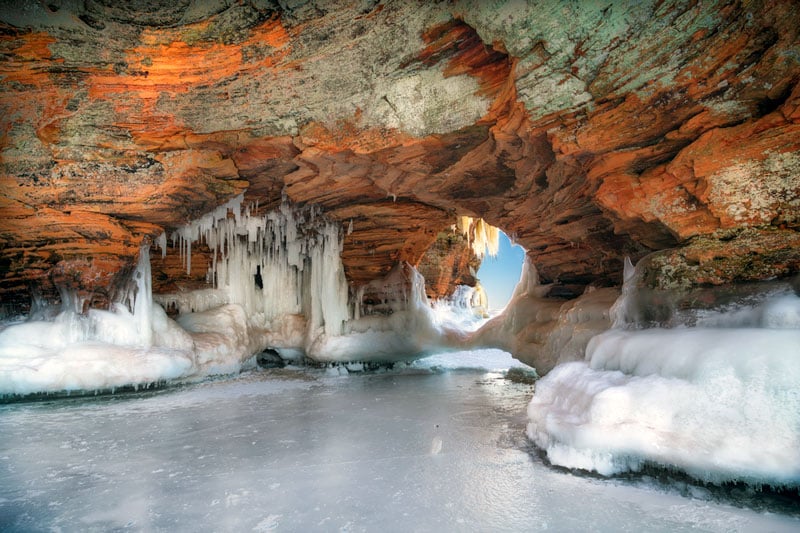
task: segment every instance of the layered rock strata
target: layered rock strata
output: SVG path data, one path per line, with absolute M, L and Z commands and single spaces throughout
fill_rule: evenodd
M 174 230 L 241 194 L 255 212 L 276 208 L 284 196 L 296 204 L 316 204 L 346 232 L 342 257 L 348 282 L 355 288 L 382 276 L 401 260 L 415 265 L 458 214 L 485 218 L 524 246 L 543 280 L 574 286 L 619 284 L 624 256 L 636 259 L 663 249 L 649 279 L 656 286 L 683 286 L 790 275 L 800 269 L 800 38 L 800 13 L 792 0 L 741 2 L 646 1 L 599 4 L 553 2 L 276 2 L 264 1 L 92 2 L 3 2 L 0 17 L 0 248 L 0 297 L 6 306 L 24 309 L 31 287 L 49 295 L 60 285 L 82 293 L 98 308 L 113 298 L 118 281 L 133 269 L 140 244 Z M 188 277 L 172 251 L 153 264 L 155 289 L 203 285 L 207 256 L 198 248 Z

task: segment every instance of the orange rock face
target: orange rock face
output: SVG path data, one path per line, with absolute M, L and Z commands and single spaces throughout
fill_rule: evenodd
M 434 243 L 430 246 L 421 260 L 418 269 L 426 281 L 427 296 L 431 299 L 441 299 L 451 296 L 455 287 L 459 285 L 475 286 L 476 282 L 475 274 L 480 267 L 481 260 L 477 258 L 468 241 L 460 232 L 450 230 L 440 233 Z
M 446 294 L 448 262 L 437 275 L 424 254 L 459 215 L 479 216 L 508 233 L 527 249 L 543 280 L 573 285 L 619 283 L 623 257 L 638 259 L 653 251 L 686 248 L 682 258 L 703 263 L 745 252 L 761 258 L 780 248 L 780 265 L 750 273 L 735 260 L 713 277 L 707 269 L 684 270 L 688 283 L 714 283 L 794 273 L 800 268 L 800 252 L 791 246 L 800 225 L 800 16 L 792 0 L 748 4 L 656 2 L 609 8 L 559 5 L 521 6 L 511 14 L 480 2 L 414 5 L 353 2 L 330 9 L 305 6 L 283 11 L 248 2 L 206 2 L 202 9 L 169 3 L 89 4 L 72 8 L 38 4 L 24 10 L 7 7 L 0 14 L 0 297 L 5 305 L 24 308 L 30 287 L 52 295 L 58 286 L 69 286 L 99 306 L 109 299 L 135 263 L 138 248 L 244 193 L 245 204 L 261 212 L 276 207 L 283 196 L 298 204 L 318 204 L 327 216 L 353 229 L 344 237 L 343 259 L 348 279 L 355 287 L 385 274 L 398 260 L 430 267 L 429 293 Z M 188 276 L 173 252 L 153 260 L 155 289 L 202 284 L 209 252 L 199 245 Z M 692 252 L 698 242 L 715 242 L 711 258 Z M 453 258 L 452 277 L 463 275 L 465 257 Z M 767 238 L 731 238 L 755 232 Z

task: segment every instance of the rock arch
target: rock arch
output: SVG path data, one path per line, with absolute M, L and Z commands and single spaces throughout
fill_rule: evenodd
M 328 217 L 349 228 L 342 254 L 347 279 L 356 286 L 381 276 L 400 260 L 416 264 L 457 213 L 480 217 L 516 236 L 538 268 L 540 278 L 576 288 L 620 283 L 623 259 L 668 249 L 654 262 L 649 284 L 675 286 L 788 276 L 800 268 L 798 161 L 800 150 L 798 14 L 790 0 L 729 6 L 713 2 L 687 7 L 680 2 L 620 3 L 604 9 L 550 3 L 518 6 L 512 13 L 477 2 L 406 4 L 308 2 L 292 10 L 254 1 L 234 4 L 190 2 L 158 15 L 146 7 L 146 23 L 140 25 L 136 4 L 126 11 L 98 2 L 69 6 L 36 4 L 24 12 L 5 5 L 0 15 L 0 49 L 6 58 L 0 95 L 2 160 L 0 294 L 9 311 L 27 308 L 30 286 L 51 297 L 60 284 L 85 293 L 100 307 L 112 297 L 115 285 L 134 266 L 140 244 L 204 215 L 239 195 L 262 212 L 276 207 L 284 196 L 297 203 L 319 205 Z M 186 276 L 169 253 L 153 265 L 156 286 L 202 283 L 202 261 Z

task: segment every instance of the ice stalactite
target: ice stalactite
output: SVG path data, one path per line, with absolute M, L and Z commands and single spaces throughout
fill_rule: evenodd
M 490 225 L 480 218 L 476 219 L 468 216 L 460 216 L 457 221 L 456 227 L 467 239 L 471 246 L 473 251 L 477 257 L 482 258 L 487 254 L 491 257 L 497 256 L 499 250 L 500 240 L 500 230 L 496 227 Z
M 709 309 L 653 311 L 653 307 L 678 300 L 677 294 L 655 294 L 637 288 L 636 271 L 627 263 L 624 288 L 613 308 L 614 327 L 590 339 L 584 361 L 560 365 L 539 381 L 529 408 L 528 435 L 555 465 L 595 471 L 604 475 L 640 470 L 646 464 L 681 470 L 702 481 L 716 483 L 741 481 L 755 485 L 800 487 L 800 342 L 800 299 L 787 283 L 764 283 L 759 291 L 733 298 L 722 287 L 703 295 Z
M 134 279 L 136 283 L 136 291 L 132 298 L 132 302 L 133 316 L 140 342 L 143 347 L 148 347 L 152 345 L 153 337 L 152 317 L 153 313 L 152 279 L 149 252 L 149 246 L 142 246 L 140 252 L 136 270 L 134 274 Z
M 311 248 L 311 255 L 309 329 L 309 340 L 313 341 L 319 329 L 324 327 L 324 331 L 330 336 L 338 336 L 344 333 L 344 324 L 350 318 L 347 303 L 348 289 L 340 257 L 342 246 L 338 228 L 332 225 L 324 226 L 317 236 L 318 242 Z
M 321 335 L 334 336 L 343 335 L 345 323 L 351 318 L 348 306 L 348 289 L 341 260 L 342 238 L 339 225 L 325 219 L 315 206 L 299 208 L 285 201 L 277 209 L 262 216 L 253 216 L 249 208 L 242 208 L 240 199 L 235 199 L 205 217 L 175 232 L 174 236 L 184 253 L 188 253 L 192 242 L 204 241 L 212 251 L 212 260 L 207 276 L 215 288 L 191 293 L 156 295 L 157 300 L 167 306 L 174 306 L 183 314 L 191 312 L 205 312 L 224 305 L 238 305 L 243 309 L 254 350 L 259 351 L 267 347 L 291 350 L 305 350 Z
M 165 232 L 162 232 L 156 240 L 155 244 L 160 249 L 162 259 L 166 257 L 167 249 L 167 237 Z
M 239 195 L 213 211 L 190 223 L 180 228 L 172 233 L 171 237 L 173 244 L 178 243 L 181 257 L 184 261 L 188 273 L 191 273 L 191 251 L 192 243 L 199 241 L 201 237 L 205 237 L 208 244 L 216 251 L 216 240 L 209 242 L 209 237 L 222 221 L 227 220 L 227 216 L 229 211 L 233 213 L 236 220 L 240 220 L 241 204 L 243 200 L 243 195 Z

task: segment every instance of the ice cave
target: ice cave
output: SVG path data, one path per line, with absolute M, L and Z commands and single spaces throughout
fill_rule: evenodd
M 792 0 L 740 2 L 527 0 L 420 2 L 373 0 L 0 1 L 0 531 L 797 531 L 800 527 L 800 10 Z

